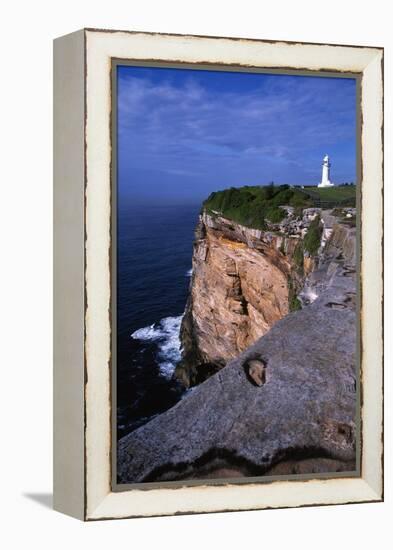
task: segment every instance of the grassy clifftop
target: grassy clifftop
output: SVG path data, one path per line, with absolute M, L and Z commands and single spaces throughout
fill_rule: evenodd
M 266 220 L 276 224 L 281 221 L 285 216 L 285 211 L 278 207 L 282 205 L 288 205 L 299 209 L 313 206 L 312 199 L 296 188 L 291 188 L 287 185 L 274 186 L 272 184 L 264 187 L 258 186 L 246 186 L 238 188 L 231 188 L 221 191 L 213 192 L 203 204 L 204 210 L 211 214 L 220 214 L 227 218 L 246 226 L 261 229 L 266 228 Z
M 267 222 L 278 223 L 285 217 L 285 211 L 279 207 L 285 205 L 293 207 L 299 211 L 303 208 L 313 207 L 330 208 L 342 206 L 355 206 L 356 192 L 356 186 L 352 185 L 335 187 L 323 189 L 315 187 L 306 187 L 302 189 L 285 185 L 276 186 L 272 184 L 266 186 L 245 186 L 237 188 L 232 187 L 228 189 L 211 193 L 203 205 L 203 209 L 210 214 L 219 214 L 240 224 L 257 229 L 266 229 Z
M 352 184 L 348 185 L 335 186 L 328 188 L 319 188 L 315 186 L 308 186 L 301 190 L 310 198 L 314 206 L 327 209 L 330 209 L 338 207 L 356 207 L 356 186 Z

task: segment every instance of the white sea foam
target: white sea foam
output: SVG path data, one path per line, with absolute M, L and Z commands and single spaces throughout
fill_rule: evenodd
M 181 357 L 180 349 L 181 345 L 180 340 L 180 328 L 182 316 L 176 317 L 167 317 L 162 319 L 157 323 L 137 330 L 131 334 L 132 338 L 144 341 L 156 342 L 159 348 L 158 355 L 158 361 L 161 374 L 167 378 L 171 378 L 177 363 Z
M 192 271 L 193 272 L 192 268 L 190 269 L 186 272 L 186 276 L 189 277 L 193 276 L 192 275 Z

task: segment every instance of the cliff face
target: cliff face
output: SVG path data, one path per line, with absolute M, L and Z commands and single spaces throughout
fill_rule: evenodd
M 305 276 L 314 268 L 315 262 L 313 258 L 304 256 L 297 248 L 310 221 L 317 214 L 310 210 L 301 221 L 289 216 L 288 221 L 275 231 L 250 229 L 218 216 L 202 213 L 195 234 L 192 277 L 189 296 L 181 329 L 181 339 L 183 350 L 182 360 L 176 370 L 176 375 L 187 386 L 198 384 L 238 355 L 271 329 L 278 320 L 287 315 L 292 307 L 297 293 L 302 287 Z
M 355 469 L 356 447 L 356 370 L 355 366 L 356 334 L 355 228 L 335 223 L 334 219 L 325 218 L 330 234 L 318 258 L 318 265 L 305 281 L 300 297 L 305 307 L 277 320 L 285 311 L 285 290 L 280 286 L 288 266 L 275 251 L 276 247 L 261 245 L 260 256 L 274 260 L 274 277 L 261 279 L 279 288 L 284 305 L 268 296 L 264 298 L 275 324 L 269 331 L 218 372 L 192 390 L 174 407 L 120 440 L 118 450 L 118 474 L 120 482 L 130 482 L 191 479 L 345 471 L 350 472 Z M 247 242 L 247 247 L 225 248 L 224 260 L 228 256 L 238 265 L 247 260 L 249 266 L 256 252 Z M 217 229 L 208 227 L 195 247 L 199 252 L 204 243 L 218 247 L 217 239 L 230 238 L 216 233 Z M 256 364 L 264 371 L 257 384 L 250 369 Z M 259 306 L 249 284 L 246 292 L 255 309 Z M 215 339 L 202 348 L 207 355 L 216 343 Z M 240 342 L 232 336 L 231 353 Z M 226 351 L 225 342 L 220 339 L 220 354 Z M 257 258 L 260 269 L 267 265 Z M 233 250 L 241 250 L 243 254 L 233 255 Z M 229 282 L 232 276 L 226 274 L 224 281 Z M 222 291 L 220 301 L 228 299 Z M 216 284 L 223 284 L 216 274 Z M 212 326 L 204 315 L 206 326 Z M 194 269 L 200 267 L 197 259 Z M 260 276 L 256 269 L 254 277 Z

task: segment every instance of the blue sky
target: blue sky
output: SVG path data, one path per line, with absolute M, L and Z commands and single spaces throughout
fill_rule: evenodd
M 128 196 L 137 201 L 151 200 L 177 202 L 203 199 L 212 191 L 233 186 L 266 184 L 270 182 L 309 185 L 319 183 L 322 158 L 328 152 L 332 162 L 331 179 L 338 183 L 356 180 L 356 84 L 355 79 L 179 69 L 118 66 L 118 183 L 120 197 Z

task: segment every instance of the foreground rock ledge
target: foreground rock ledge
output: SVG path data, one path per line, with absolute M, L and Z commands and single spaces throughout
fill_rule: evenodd
M 292 313 L 276 323 L 268 333 L 216 374 L 192 390 L 174 407 L 134 432 L 121 439 L 118 446 L 118 479 L 120 483 L 262 475 L 346 471 L 353 471 L 355 467 L 355 424 L 356 402 L 355 343 L 356 324 L 354 268 L 339 262 L 331 262 L 329 268 L 329 280 L 324 279 L 325 291 L 311 304 L 300 311 Z M 249 376 L 247 365 L 252 358 L 265 364 L 265 379 L 263 385 L 257 386 Z

